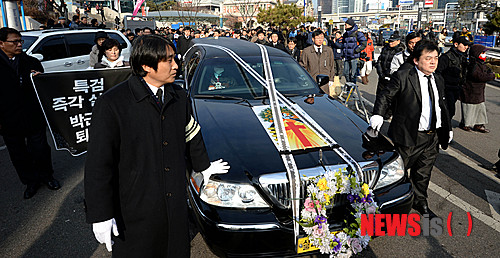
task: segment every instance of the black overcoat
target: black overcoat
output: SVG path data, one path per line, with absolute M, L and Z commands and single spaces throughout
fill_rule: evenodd
M 150 90 L 140 77 L 133 76 L 128 80 L 119 84 L 102 95 L 97 101 L 93 111 L 88 152 L 85 169 L 85 196 L 87 207 L 87 223 L 94 223 L 116 218 L 120 234 L 118 238 L 114 238 L 113 255 L 119 257 L 187 257 L 190 253 L 190 246 L 188 228 L 187 188 L 186 168 L 190 163 L 195 171 L 205 170 L 210 165 L 199 127 L 195 131 L 193 125 L 197 124 L 192 117 L 189 102 L 183 89 L 174 85 L 165 85 L 165 103 L 160 110 Z M 185 137 L 189 134 L 195 137 L 189 140 Z M 190 127 L 190 133 L 185 131 Z
M 417 72 L 415 68 L 399 71 L 394 73 L 387 87 L 378 94 L 374 105 L 373 114 L 384 116 L 394 103 L 393 116 L 389 129 L 389 135 L 394 143 L 407 147 L 411 147 L 416 145 L 419 123 L 422 107 L 421 90 Z M 449 133 L 451 129 L 451 123 L 445 103 L 444 92 L 444 79 L 438 74 L 434 73 L 435 82 L 438 90 L 439 100 L 439 105 L 441 109 L 441 127 L 437 131 L 439 143 L 444 150 L 448 147 Z
M 44 71 L 40 61 L 23 53 L 16 56 L 17 70 L 6 62 L 9 62 L 7 57 L 0 49 L 0 78 L 2 78 L 0 85 L 0 134 L 5 135 L 29 135 L 34 132 L 38 132 L 46 125 L 44 117 L 34 90 L 30 76 L 32 70 L 43 72 Z

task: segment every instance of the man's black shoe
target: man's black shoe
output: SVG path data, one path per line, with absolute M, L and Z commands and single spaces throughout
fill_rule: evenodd
M 437 215 L 429 209 L 427 205 L 413 205 L 413 207 L 411 207 L 422 215 L 422 216 L 428 214 L 430 219 L 437 217 Z
M 56 179 L 52 178 L 50 179 L 44 181 L 44 182 L 50 190 L 57 190 L 61 188 L 60 184 Z
M 29 183 L 24 193 L 24 199 L 29 199 L 31 198 L 36 194 L 39 187 L 39 184 L 37 183 Z

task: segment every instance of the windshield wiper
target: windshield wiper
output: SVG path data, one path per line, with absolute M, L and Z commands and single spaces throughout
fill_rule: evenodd
M 243 102 L 247 103 L 250 106 L 248 107 L 252 107 L 252 106 L 248 100 L 240 97 L 231 96 L 219 95 L 194 95 L 194 98 L 205 99 L 216 99 L 235 100 L 240 100 L 236 104 Z
M 299 96 L 299 94 L 291 93 L 286 93 L 282 94 L 283 96 L 288 97 L 292 97 Z M 264 95 L 255 97 L 253 98 L 257 100 L 262 99 L 266 99 L 270 97 L 267 95 Z
M 222 99 L 239 100 L 245 100 L 244 98 L 232 96 L 218 95 L 196 95 L 193 97 L 197 98 L 218 99 Z

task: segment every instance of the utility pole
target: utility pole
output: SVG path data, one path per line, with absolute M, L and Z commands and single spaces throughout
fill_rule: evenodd
M 417 27 L 417 32 L 420 28 L 421 30 L 421 24 L 422 14 L 423 2 L 419 2 L 418 5 L 418 10 Z
M 320 4 L 318 7 L 318 26 L 321 30 L 322 29 L 321 10 L 322 12 L 321 0 L 319 0 L 319 4 Z

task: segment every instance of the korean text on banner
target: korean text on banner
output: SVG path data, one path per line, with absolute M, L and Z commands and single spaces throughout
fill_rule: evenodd
M 131 74 L 130 68 L 121 68 L 117 69 L 103 69 L 79 71 L 74 71 L 50 73 L 41 74 L 33 77 L 33 82 L 37 96 L 46 119 L 56 150 L 68 150 L 74 156 L 79 156 L 87 151 L 88 135 L 91 122 L 92 109 L 98 97 L 103 94 L 107 90 L 129 78 Z

